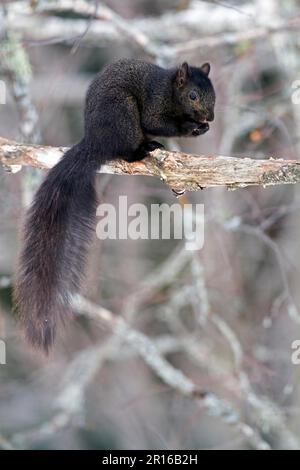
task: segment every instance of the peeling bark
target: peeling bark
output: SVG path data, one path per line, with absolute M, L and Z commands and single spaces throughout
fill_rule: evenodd
M 277 159 L 273 157 L 266 159 L 258 160 L 247 157 L 238 158 L 210 155 L 194 155 L 157 149 L 142 161 L 131 163 L 119 160 L 108 163 L 101 168 L 100 173 L 124 175 L 141 175 L 158 177 L 176 193 L 181 194 L 185 191 L 194 191 L 208 187 L 224 186 L 233 189 L 256 185 L 265 187 L 273 185 L 290 184 L 300 182 L 300 162 L 293 160 Z M 50 169 L 62 158 L 67 148 L 22 144 L 0 138 L 0 163 L 15 172 L 23 166 L 30 166 L 45 169 Z

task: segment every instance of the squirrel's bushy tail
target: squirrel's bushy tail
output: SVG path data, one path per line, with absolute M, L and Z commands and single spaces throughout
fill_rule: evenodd
M 70 149 L 55 167 L 51 169 L 36 194 L 25 223 L 24 246 L 20 259 L 20 263 L 15 290 L 15 298 L 18 311 L 28 340 L 34 346 L 43 349 L 47 352 L 53 343 L 58 321 L 64 318 L 70 309 L 71 294 L 79 288 L 80 280 L 84 266 L 88 243 L 94 226 L 96 206 L 95 178 L 97 165 L 85 146 L 85 141 L 83 140 Z

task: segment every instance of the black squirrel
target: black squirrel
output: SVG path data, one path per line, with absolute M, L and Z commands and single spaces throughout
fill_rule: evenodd
M 71 295 L 79 289 L 84 267 L 89 240 L 95 224 L 96 204 L 95 180 L 96 172 L 104 162 L 120 157 L 131 162 L 144 158 L 149 151 L 162 147 L 161 143 L 151 140 L 147 136 L 198 136 L 209 130 L 208 122 L 214 120 L 215 91 L 209 78 L 210 66 L 207 62 L 200 67 L 190 66 L 185 62 L 177 68 L 167 69 L 139 60 L 123 59 L 109 65 L 95 77 L 87 92 L 85 108 L 85 131 L 83 139 L 72 147 L 50 171 L 38 190 L 26 218 L 24 234 L 24 246 L 21 254 L 15 289 L 15 301 L 27 338 L 32 345 L 47 351 L 52 346 L 58 321 L 64 319 L 66 312 L 70 311 Z

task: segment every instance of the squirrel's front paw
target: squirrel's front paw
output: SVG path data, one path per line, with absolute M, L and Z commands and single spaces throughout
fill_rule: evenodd
M 154 140 L 150 141 L 147 141 L 141 145 L 143 145 L 143 150 L 146 152 L 150 152 L 155 150 L 156 149 L 164 149 L 165 147 L 160 143 Z
M 200 123 L 197 128 L 193 130 L 192 135 L 195 136 L 203 135 L 205 133 L 209 130 L 209 124 L 206 122 L 202 123 Z
M 203 134 L 209 130 L 209 125 L 207 122 L 199 123 L 192 121 L 187 121 L 182 124 L 182 127 L 183 135 L 190 136 L 195 136 L 195 137 Z
M 186 121 L 181 124 L 181 131 L 183 136 L 187 136 L 196 135 L 193 133 L 197 131 L 198 124 L 196 122 L 192 121 Z
M 159 149 L 164 149 L 164 146 L 158 142 L 153 140 L 154 141 L 146 141 L 141 144 L 133 154 L 126 158 L 126 160 L 130 162 L 139 161 L 143 159 L 151 152 L 156 149 L 161 148 Z

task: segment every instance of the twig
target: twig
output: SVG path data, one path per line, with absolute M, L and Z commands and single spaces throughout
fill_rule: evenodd
M 266 233 L 259 228 L 244 224 L 240 223 L 232 227 L 225 225 L 225 229 L 226 228 L 233 231 L 238 231 L 246 233 L 246 234 L 255 236 L 262 240 L 262 242 L 272 250 L 276 258 L 281 276 L 284 290 L 283 291 L 283 299 L 288 301 L 288 311 L 290 318 L 298 324 L 300 324 L 300 315 L 291 294 L 287 275 L 282 254 L 276 242 L 269 237 Z

